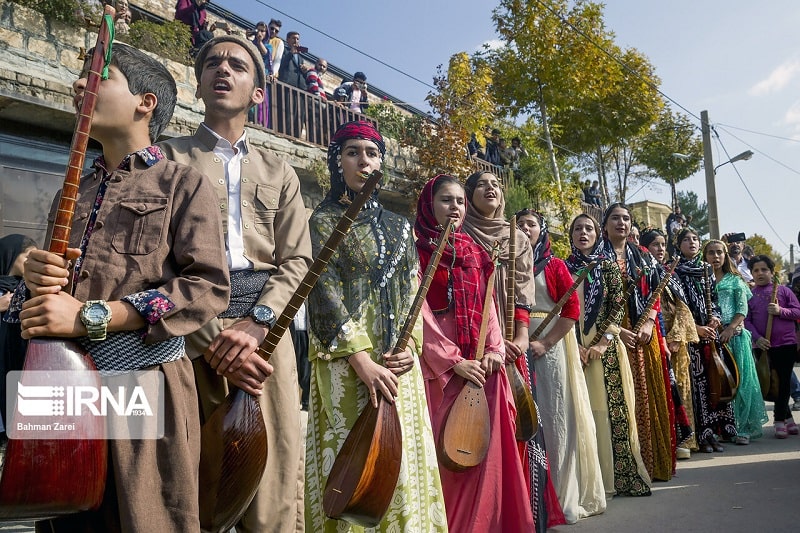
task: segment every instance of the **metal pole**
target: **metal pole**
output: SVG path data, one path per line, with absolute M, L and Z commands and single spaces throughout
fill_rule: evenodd
M 708 219 L 710 238 L 715 239 L 719 239 L 720 234 L 719 229 L 719 220 L 718 216 L 714 168 L 712 156 L 710 133 L 710 129 L 708 117 L 708 111 L 701 111 L 701 125 L 704 156 L 705 179 L 707 192 L 707 197 Z

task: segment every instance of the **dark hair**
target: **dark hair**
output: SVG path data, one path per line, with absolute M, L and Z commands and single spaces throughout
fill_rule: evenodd
M 170 73 L 163 64 L 135 48 L 121 43 L 115 43 L 111 57 L 111 64 L 117 67 L 126 78 L 129 90 L 134 95 L 141 95 L 147 93 L 155 94 L 158 103 L 152 113 L 149 124 L 149 135 L 151 142 L 155 142 L 168 124 L 173 114 L 177 99 L 177 90 L 175 81 Z
M 286 38 L 287 40 L 291 38 L 291 37 L 295 35 L 300 36 L 299 32 L 295 31 L 291 31 L 287 33 Z
M 569 239 L 572 244 L 572 235 L 574 231 L 575 225 L 580 218 L 585 218 L 589 220 L 592 224 L 596 232 L 596 237 L 595 244 L 596 244 L 601 235 L 601 230 L 600 226 L 598 222 L 594 217 L 586 213 L 582 213 L 576 216 L 575 216 L 570 225 L 569 232 Z
M 629 207 L 625 204 L 620 202 L 615 202 L 617 203 L 610 204 L 605 211 L 603 217 L 601 227 L 604 228 L 607 222 L 610 215 L 614 209 L 619 208 L 623 209 L 628 212 L 628 215 L 632 218 L 632 213 Z
M 438 176 L 432 187 L 431 193 L 434 197 L 438 191 L 446 184 L 455 184 L 463 189 L 464 187 L 462 183 L 456 178 L 449 175 L 443 174 Z
M 748 269 L 752 270 L 756 263 L 760 262 L 764 262 L 767 266 L 770 271 L 774 273 L 775 264 L 773 260 L 769 256 L 765 255 L 754 255 L 747 263 Z
M 271 19 L 269 23 L 269 24 L 273 24 L 280 28 L 281 26 L 282 28 L 282 23 L 280 20 L 272 19 Z
M 494 175 L 491 171 L 478 171 L 470 175 L 466 180 L 464 184 L 464 187 L 467 199 L 472 204 L 472 197 L 474 193 L 477 183 L 481 176 L 485 174 L 489 174 Z
M 267 25 L 265 22 L 261 21 L 260 21 L 255 25 L 256 29 L 267 29 Z
M 366 81 L 367 79 L 366 75 L 362 72 L 358 71 L 360 72 L 356 72 L 353 76 L 353 79 L 356 80 Z
M 541 227 L 543 223 L 542 214 L 532 208 L 526 208 L 516 211 L 515 216 L 518 221 L 522 216 L 534 216 L 538 221 Z
M 677 249 L 678 253 L 683 254 L 680 250 L 681 243 L 686 236 L 691 233 L 698 237 L 699 241 L 699 234 L 697 230 L 691 227 L 685 227 L 679 231 L 676 235 L 675 242 L 674 244 Z
M 666 244 L 666 235 L 660 229 L 656 228 L 646 228 L 640 232 L 639 244 L 643 246 L 647 247 L 659 236 L 665 239 Z

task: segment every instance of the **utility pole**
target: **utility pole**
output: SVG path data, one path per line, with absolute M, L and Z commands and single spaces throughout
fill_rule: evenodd
M 711 239 L 719 239 L 720 235 L 715 184 L 715 176 L 711 146 L 710 129 L 708 116 L 708 112 L 705 110 L 701 112 L 701 126 L 704 157 L 705 178 L 707 193 L 708 220 L 710 236 Z
M 790 264 L 791 272 L 794 272 L 795 268 L 794 251 L 794 244 L 790 244 Z

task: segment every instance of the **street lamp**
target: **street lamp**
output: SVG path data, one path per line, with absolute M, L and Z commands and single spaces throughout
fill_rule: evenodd
M 714 174 L 716 174 L 717 169 L 726 164 L 730 163 L 734 163 L 739 161 L 751 159 L 754 154 L 751 150 L 746 150 L 723 163 L 714 167 Z

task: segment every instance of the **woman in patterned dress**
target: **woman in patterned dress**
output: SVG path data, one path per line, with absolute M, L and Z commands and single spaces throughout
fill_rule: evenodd
M 710 398 L 708 357 L 704 352 L 710 349 L 719 349 L 718 342 L 709 345 L 709 341 L 718 341 L 716 330 L 720 323 L 720 315 L 713 276 L 706 277 L 707 264 L 703 262 L 697 231 L 691 228 L 685 228 L 678 233 L 676 246 L 681 259 L 676 269 L 676 275 L 679 280 L 689 308 L 691 312 L 700 342 L 689 342 L 688 347 L 691 363 L 696 437 L 700 451 L 704 453 L 721 452 L 725 450 L 717 439 L 717 435 L 732 440 L 736 437 L 736 425 L 732 404 L 713 404 Z M 707 309 L 705 293 L 710 290 L 712 301 L 711 309 Z M 710 289 L 705 285 L 711 283 Z
M 360 212 L 311 293 L 309 300 L 310 336 L 309 356 L 312 366 L 308 430 L 306 445 L 305 521 L 308 533 L 362 531 L 361 527 L 327 518 L 322 509 L 322 497 L 333 462 L 350 430 L 367 402 L 377 405 L 377 394 L 396 405 L 402 429 L 402 462 L 398 482 L 387 513 L 374 531 L 447 531 L 444 503 L 422 376 L 418 359 L 422 343 L 421 319 L 417 321 L 408 349 L 398 354 L 391 353 L 418 288 L 418 261 L 410 225 L 406 219 L 384 209 L 377 200 L 377 191 Z M 312 215 L 309 223 L 314 254 L 318 254 L 348 205 L 363 185 L 364 176 L 380 168 L 385 150 L 381 135 L 368 122 L 351 122 L 341 126 L 334 135 L 328 151 L 328 165 L 331 175 L 331 190 Z
M 627 240 L 630 230 L 632 218 L 629 208 L 620 202 L 609 206 L 605 211 L 602 226 L 605 235 L 604 254 L 619 267 L 628 297 L 619 337 L 626 346 L 636 389 L 636 419 L 643 461 L 652 480 L 670 480 L 674 466 L 674 410 L 669 389 L 669 378 L 665 354 L 661 350 L 655 321 L 660 308 L 658 303 L 650 310 L 638 335 L 634 335 L 633 329 L 645 309 L 651 291 L 655 289 L 660 279 L 658 266 L 650 254 Z M 630 283 L 636 284 L 632 291 L 627 291 Z
M 572 222 L 570 228 L 571 253 L 566 263 L 573 277 L 577 277 L 593 260 L 598 262 L 578 290 L 581 312 L 576 328 L 578 333 L 579 350 L 596 427 L 597 444 L 603 481 L 607 498 L 615 494 L 635 496 L 650 496 L 650 479 L 642 460 L 635 418 L 635 397 L 633 379 L 624 345 L 619 340 L 620 324 L 624 315 L 625 295 L 619 268 L 605 257 L 599 223 L 588 214 L 580 214 Z

